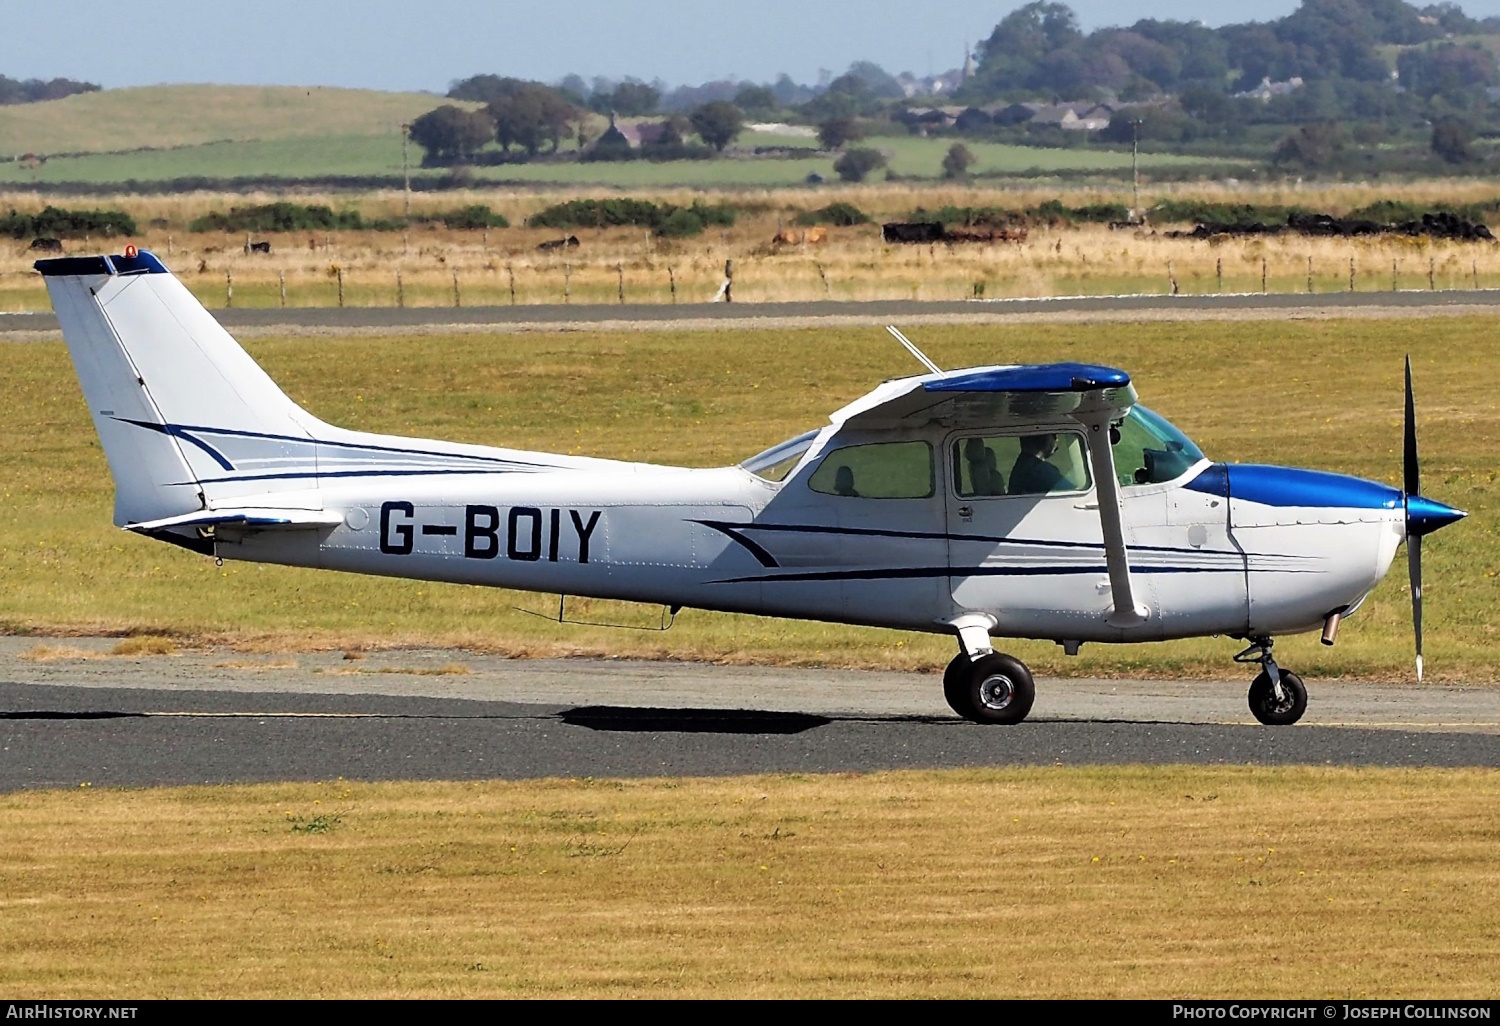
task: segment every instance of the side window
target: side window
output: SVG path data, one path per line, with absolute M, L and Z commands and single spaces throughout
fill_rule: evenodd
M 956 441 L 951 452 L 955 492 L 963 498 L 1011 495 L 1030 495 L 1088 490 L 1090 479 L 1085 447 L 1081 435 L 1065 432 L 1028 435 L 974 436 Z
M 925 441 L 878 443 L 846 447 L 827 454 L 809 480 L 809 487 L 816 492 L 848 497 L 879 498 L 925 498 L 934 495 L 933 455 L 931 446 Z

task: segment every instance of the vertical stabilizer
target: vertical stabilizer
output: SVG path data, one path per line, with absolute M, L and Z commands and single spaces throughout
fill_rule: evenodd
M 292 402 L 174 276 L 150 252 L 122 256 L 68 258 L 38 261 L 35 267 L 43 274 L 116 485 L 115 523 L 122 526 L 207 509 L 244 495 L 282 492 L 288 506 L 316 508 L 317 451 L 307 427 L 319 423 Z

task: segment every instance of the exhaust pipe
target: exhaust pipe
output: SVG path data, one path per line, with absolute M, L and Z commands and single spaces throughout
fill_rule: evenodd
M 1329 614 L 1325 619 L 1321 640 L 1323 645 L 1331 647 L 1335 644 L 1336 638 L 1344 611 L 1340 610 Z

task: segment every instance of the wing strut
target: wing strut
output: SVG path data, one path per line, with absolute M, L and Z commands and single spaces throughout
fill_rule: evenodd
M 1087 443 L 1095 484 L 1114 608 L 1105 621 L 1115 627 L 1132 627 L 1142 623 L 1149 617 L 1149 609 L 1135 599 L 1124 537 L 1119 490 L 1111 442 L 1111 421 L 1118 411 L 1107 409 L 1076 416 L 1087 428 Z
M 937 374 L 942 373 L 939 367 L 929 358 L 897 328 L 892 325 L 887 325 L 886 330 L 932 373 Z

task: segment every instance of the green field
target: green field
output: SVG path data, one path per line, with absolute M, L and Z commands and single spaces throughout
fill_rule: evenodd
M 154 86 L 83 94 L 62 100 L 0 108 L 0 155 L 56 154 L 45 161 L 0 163 L 0 186 L 34 183 L 89 183 L 104 186 L 195 177 L 218 179 L 270 176 L 291 178 L 397 176 L 402 172 L 400 125 L 448 100 L 435 95 L 300 87 Z M 810 146 L 814 140 L 748 133 L 735 143 L 741 156 L 705 161 L 603 163 L 541 162 L 474 168 L 476 183 L 597 185 L 627 188 L 662 186 L 767 187 L 802 184 L 811 172 L 835 180 L 832 158 L 752 158 L 744 154 L 761 146 Z M 1047 149 L 969 142 L 977 159 L 974 174 L 1117 171 L 1130 165 L 1128 152 L 1085 149 Z M 863 143 L 889 153 L 891 171 L 904 176 L 937 177 L 950 140 L 901 136 L 870 139 Z M 1154 155 L 1141 158 L 1146 168 L 1191 167 L 1204 164 L 1200 158 Z M 414 169 L 416 179 L 446 177 L 447 169 Z M 419 163 L 422 150 L 412 147 L 411 160 Z M 563 152 L 576 149 L 576 141 L 567 140 Z
M 0 430 L 0 628 L 11 632 L 134 631 L 275 647 L 453 643 L 518 654 L 615 653 L 651 657 L 935 669 L 951 658 L 951 638 L 687 611 L 666 635 L 559 626 L 517 613 L 512 607 L 544 608 L 547 600 L 491 590 L 211 561 L 110 527 L 111 483 L 61 343 L 8 344 L 0 401 L 10 413 Z M 1073 359 L 1129 367 L 1145 402 L 1173 419 L 1215 459 L 1305 464 L 1391 482 L 1400 474 L 1401 356 L 1413 353 L 1425 460 L 1424 492 L 1473 514 L 1426 545 L 1428 671 L 1443 679 L 1489 680 L 1499 677 L 1500 547 L 1495 534 L 1500 403 L 1473 387 L 1473 370 L 1500 360 L 1500 343 L 1486 318 L 977 326 L 927 329 L 918 340 L 944 366 Z M 815 424 L 883 378 L 913 370 L 903 353 L 874 328 L 806 330 L 266 338 L 247 346 L 294 398 L 327 420 L 354 428 L 698 466 L 726 465 Z M 1410 676 L 1411 645 L 1406 577 L 1399 564 L 1329 650 L 1308 636 L 1286 642 L 1283 663 L 1310 675 Z M 1230 639 L 1219 639 L 1133 647 L 1090 646 L 1070 661 L 1049 643 L 1008 645 L 1043 672 L 1237 675 Z M 609 611 L 599 615 L 652 619 L 654 611 Z

